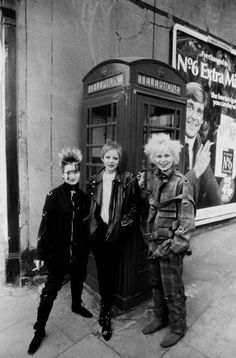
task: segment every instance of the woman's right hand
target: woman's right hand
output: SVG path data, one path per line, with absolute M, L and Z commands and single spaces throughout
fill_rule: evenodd
M 141 172 L 139 172 L 136 177 L 137 177 L 138 183 L 140 188 L 143 188 L 145 184 L 145 171 Z

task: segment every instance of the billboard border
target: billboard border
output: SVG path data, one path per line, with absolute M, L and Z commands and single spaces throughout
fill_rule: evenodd
M 200 40 L 218 47 L 226 51 L 235 56 L 236 56 L 236 49 L 231 46 L 227 43 L 214 37 L 209 34 L 204 34 L 193 29 L 189 27 L 178 24 L 174 24 L 172 31 L 172 57 L 171 61 L 172 65 L 176 70 L 177 38 L 177 32 L 179 31 L 183 32 Z M 236 203 L 231 203 L 227 204 L 224 204 L 217 206 L 210 207 L 198 209 L 195 222 L 197 226 L 205 225 L 211 223 L 228 219 L 236 217 Z

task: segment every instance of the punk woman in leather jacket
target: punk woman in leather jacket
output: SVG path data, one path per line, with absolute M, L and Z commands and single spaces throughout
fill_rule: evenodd
M 93 316 L 82 304 L 81 298 L 83 286 L 87 273 L 87 264 L 89 252 L 88 233 L 86 221 L 89 210 L 89 197 L 79 188 L 80 170 L 80 164 L 82 157 L 80 150 L 75 148 L 73 149 L 68 148 L 59 154 L 62 173 L 64 183 L 50 191 L 47 196 L 44 204 L 41 222 L 38 233 L 36 267 L 38 269 L 46 263 L 48 272 L 47 279 L 41 294 L 36 323 L 34 325 L 35 333 L 28 349 L 28 354 L 34 354 L 39 347 L 45 335 L 45 327 L 58 292 L 62 287 L 65 275 L 69 273 L 71 289 L 72 303 L 72 311 L 88 318 Z
M 120 255 L 120 243 L 125 230 L 129 229 L 137 222 L 137 216 L 139 197 L 139 186 L 136 178 L 133 178 L 131 174 L 126 172 L 121 173 L 118 166 L 121 160 L 122 154 L 122 147 L 116 142 L 112 141 L 108 141 L 101 149 L 101 159 L 104 165 L 101 171 L 90 181 L 89 188 L 91 201 L 89 219 L 90 240 L 97 267 L 98 279 L 101 298 L 101 309 L 98 321 L 102 328 L 102 334 L 105 340 L 109 340 L 112 336 L 111 319 L 111 312 L 114 296 L 114 283 Z

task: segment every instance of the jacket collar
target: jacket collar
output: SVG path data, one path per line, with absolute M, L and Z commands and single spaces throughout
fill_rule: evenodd
M 71 191 L 78 191 L 79 187 L 79 182 L 75 185 L 71 185 L 65 182 L 62 184 L 62 185 L 66 191 L 70 192 Z
M 93 181 L 94 181 L 94 184 L 97 183 L 101 182 L 103 178 L 103 174 L 105 170 L 104 166 L 98 173 L 95 177 Z M 121 173 L 119 168 L 117 168 L 116 170 L 115 179 L 114 177 L 114 182 L 120 183 L 122 178 L 121 177 Z
M 105 168 L 103 167 L 98 173 L 98 174 L 94 176 L 92 180 L 92 184 L 93 190 L 92 189 L 93 195 L 93 200 L 99 205 L 101 205 L 102 199 L 102 192 L 103 188 L 102 183 L 104 170 Z M 121 174 L 119 169 L 117 168 L 115 177 L 113 181 L 113 182 L 117 184 L 121 183 Z
M 162 172 L 162 171 L 158 169 L 156 175 L 162 182 L 168 182 L 174 171 L 174 167 L 171 167 L 170 169 L 165 172 Z

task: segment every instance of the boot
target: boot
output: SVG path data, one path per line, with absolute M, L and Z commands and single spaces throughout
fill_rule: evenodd
M 34 336 L 31 342 L 30 343 L 28 350 L 28 354 L 33 355 L 38 349 L 42 341 L 45 336 L 45 329 L 41 329 L 43 330 L 36 330 L 34 334 Z
M 72 306 L 72 312 L 76 313 L 82 316 L 82 317 L 89 318 L 93 317 L 93 314 L 88 310 L 80 304 L 80 305 L 77 306 L 73 305 Z
M 169 325 L 167 320 L 163 320 L 159 317 L 155 317 L 152 321 L 143 328 L 142 333 L 146 335 L 151 334 Z
M 40 302 L 39 304 L 36 323 L 35 323 L 33 327 L 35 330 L 34 336 L 29 346 L 28 351 L 29 354 L 33 354 L 36 352 L 45 336 L 45 326 L 52 308 L 54 299 L 50 296 L 45 294 L 41 294 Z
M 99 325 L 102 326 L 103 326 L 104 321 L 105 317 L 105 306 L 103 302 L 101 302 L 101 307 L 99 316 L 98 321 Z
M 159 292 L 161 291 L 155 287 L 154 286 L 152 290 L 154 305 L 154 319 L 148 324 L 143 328 L 142 333 L 147 335 L 155 332 L 167 326 L 168 324 L 168 312 L 166 304 L 163 293 Z
M 40 302 L 39 304 L 37 316 L 37 320 L 35 324 L 34 325 L 34 329 L 41 332 L 45 330 L 45 327 L 52 308 L 54 300 L 51 296 L 43 294 L 41 294 Z
M 111 311 L 110 311 L 106 313 L 107 314 L 103 317 L 102 324 L 102 334 L 103 338 L 107 341 L 110 340 L 111 336 L 112 336 L 111 319 Z
M 71 272 L 71 281 L 70 279 L 71 290 L 72 304 L 71 308 L 72 312 L 73 312 L 82 316 L 82 317 L 89 318 L 93 317 L 93 314 L 86 308 L 82 305 L 82 299 L 83 281 L 84 281 L 82 278 L 78 280 L 74 276 L 75 274 Z
M 169 332 L 164 338 L 161 343 L 160 342 L 161 347 L 165 348 L 175 345 L 184 335 L 184 333 L 179 333 Z

